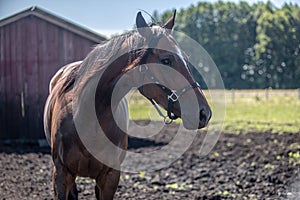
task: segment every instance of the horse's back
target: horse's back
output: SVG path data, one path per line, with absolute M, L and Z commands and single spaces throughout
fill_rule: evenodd
M 76 62 L 70 63 L 64 66 L 56 72 L 56 74 L 51 78 L 49 86 L 49 93 L 51 93 L 51 92 L 55 86 L 56 84 L 59 80 L 64 78 L 69 75 L 72 70 L 76 67 L 82 63 L 82 61 L 78 61 Z
M 43 116 L 44 124 L 44 130 L 46 138 L 49 144 L 51 145 L 51 129 L 52 115 L 54 102 L 58 94 L 59 89 L 60 87 L 61 89 L 64 80 L 69 76 L 72 71 L 82 63 L 82 61 L 78 61 L 66 65 L 59 69 L 51 79 L 49 85 L 49 94 L 45 104 L 44 111 L 44 118 Z M 58 88 L 54 88 L 57 86 Z

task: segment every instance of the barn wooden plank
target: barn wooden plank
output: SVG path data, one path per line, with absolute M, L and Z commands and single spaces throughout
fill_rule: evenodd
M 39 56 L 38 54 L 39 62 L 39 80 L 38 80 L 40 84 L 39 91 L 39 96 L 40 94 L 39 101 L 40 101 L 39 105 L 43 104 L 45 100 L 45 95 L 48 91 L 47 82 L 47 74 L 49 66 L 49 61 L 50 63 L 51 57 L 50 50 L 48 44 L 50 44 L 49 36 L 50 36 L 48 32 L 49 32 L 48 26 L 49 26 L 47 22 L 40 20 L 39 21 L 39 29 L 38 33 L 39 47 Z
M 33 71 L 32 77 L 34 86 L 33 95 L 34 106 L 33 108 L 34 126 L 31 132 L 32 137 L 30 138 L 33 139 L 40 138 L 42 127 L 41 128 L 42 123 L 41 118 L 39 111 L 40 104 L 39 99 L 39 83 L 38 79 L 39 75 L 38 58 L 38 37 L 37 35 L 40 30 L 38 30 L 38 27 L 39 25 L 36 17 L 33 18 L 34 22 L 33 35 L 34 36 L 32 39 L 36 50 L 34 53 Z
M 72 58 L 73 52 L 73 34 L 68 31 L 66 31 L 66 39 L 65 37 L 66 45 L 66 57 L 67 63 L 69 63 L 73 62 L 73 56 Z
M 48 31 L 47 26 L 49 25 L 45 21 L 37 19 L 37 26 L 38 52 L 38 84 L 39 82 L 38 95 L 37 110 L 38 126 L 39 126 L 36 137 L 40 139 L 45 137 L 44 136 L 44 135 L 42 127 L 43 117 L 42 119 L 43 113 L 43 109 L 45 101 L 45 95 L 46 91 L 48 91 L 46 82 L 45 82 L 48 65 L 50 58 L 48 46 L 47 44 L 49 44 L 48 37 Z
M 28 51 L 23 45 L 27 38 L 24 38 L 24 19 L 21 19 L 21 20 L 17 22 L 17 27 L 16 31 L 17 35 L 16 42 L 18 46 L 16 50 L 16 61 L 18 89 L 17 91 L 18 93 L 18 117 L 17 121 L 18 125 L 18 138 L 21 138 L 26 130 L 26 122 L 25 117 L 27 113 L 26 113 L 24 87 L 24 62 L 23 62 L 26 58 L 23 52 Z
M 22 113 L 23 115 L 22 102 L 22 93 L 23 89 L 22 76 L 23 78 L 22 67 L 23 64 L 22 59 L 22 42 L 21 38 L 22 32 L 22 20 L 21 20 L 15 23 L 16 27 L 15 31 L 16 31 L 14 40 L 16 44 L 15 52 L 14 59 L 14 66 L 16 73 L 14 74 L 16 77 L 16 95 L 15 99 L 16 107 L 16 111 L 15 122 L 18 124 L 17 129 L 17 137 L 20 138 L 23 134 L 23 129 L 24 125 L 23 118 Z
M 16 42 L 16 38 L 17 36 L 16 31 L 17 23 L 14 23 L 10 25 L 10 34 L 11 40 L 10 45 L 11 63 L 10 69 L 11 71 L 10 75 L 11 77 L 11 93 L 12 101 L 16 100 L 15 99 L 16 92 L 17 88 L 17 78 L 16 73 L 17 75 L 16 64 L 16 53 L 18 46 L 18 45 Z
M 36 138 L 37 134 L 38 127 L 37 110 L 37 106 L 38 86 L 38 82 L 37 75 L 38 77 L 37 55 L 37 23 L 35 18 L 31 17 L 29 22 L 28 37 L 28 43 L 30 51 L 28 51 L 28 56 L 29 60 L 27 61 L 28 79 L 28 102 L 30 106 L 28 106 L 29 118 L 30 121 L 29 126 L 29 134 L 27 137 L 28 139 L 32 139 Z
M 43 102 L 42 103 L 43 99 L 42 98 L 43 90 L 45 90 L 44 81 L 45 78 L 44 75 L 46 72 L 47 64 L 49 57 L 49 55 L 47 49 L 47 45 L 48 41 L 47 36 L 47 26 L 46 22 L 42 21 L 43 20 L 38 19 L 38 30 L 37 34 L 38 42 L 38 80 L 39 86 L 38 90 L 39 98 L 38 97 L 39 103 L 39 116 L 40 114 L 40 108 Z
M 83 55 L 84 53 L 83 49 L 80 48 L 80 51 L 78 47 L 83 44 L 82 41 L 82 40 L 78 35 L 74 34 L 73 33 L 73 37 L 72 41 L 73 45 L 72 49 L 73 47 L 72 58 L 73 56 L 72 62 L 80 60 L 82 60 Z
M 72 40 L 73 46 L 73 55 L 74 59 L 73 59 L 74 61 L 78 59 L 80 59 L 80 53 L 78 48 L 81 44 L 81 40 L 76 34 L 73 38 L 73 42 Z
M 6 91 L 6 103 L 5 107 L 6 123 L 6 129 L 5 133 L 13 138 L 13 131 L 12 129 L 13 125 L 12 116 L 12 112 L 10 111 L 12 108 L 11 97 L 12 95 L 10 91 L 12 90 L 11 85 L 11 48 L 12 48 L 10 44 L 11 44 L 10 26 L 9 24 L 6 28 L 5 26 L 5 36 L 6 38 L 5 43 L 5 47 L 6 51 L 5 56 L 6 61 L 5 66 L 5 71 Z
M 64 63 L 67 64 L 75 61 L 74 58 L 74 48 L 73 44 L 74 46 L 73 40 L 74 42 L 74 34 L 68 31 L 65 31 L 65 42 L 66 60 L 68 62 Z
M 57 71 L 61 68 L 60 53 L 61 52 L 57 50 L 60 48 L 60 41 L 59 39 L 60 31 L 58 27 L 51 24 L 49 26 L 49 33 L 51 33 L 51 36 L 48 38 L 51 38 L 50 43 L 51 41 L 50 48 L 51 56 L 51 60 L 49 64 L 49 72 L 51 72 L 49 77 L 48 79 L 49 81 L 56 72 Z
M 4 45 L 5 41 L 4 28 L 1 28 L 0 31 L 0 121 L 0 139 L 4 138 L 4 132 L 6 127 L 5 110 L 5 90 L 4 92 L 5 88 L 4 72 L 5 62 L 5 50 Z
M 59 29 L 58 32 L 58 43 L 59 47 L 58 45 L 59 59 L 59 66 L 63 66 L 65 58 L 64 57 L 64 45 L 63 40 L 64 42 L 64 36 L 63 34 L 64 32 L 62 28 L 57 28 Z
M 20 20 L 17 24 L 16 22 L 16 27 L 15 32 L 16 30 L 15 40 L 16 44 L 15 53 L 14 59 L 15 57 L 15 62 L 14 62 L 16 70 L 16 90 L 18 98 L 20 108 L 21 103 L 20 96 L 21 98 L 21 93 L 23 89 L 22 84 L 23 86 L 22 79 L 22 64 L 23 66 L 22 59 L 22 39 L 21 41 L 22 33 L 22 20 Z
M 23 71 L 23 81 L 24 81 L 23 85 L 23 89 L 24 95 L 23 93 L 25 111 L 26 113 L 24 117 L 24 124 L 25 122 L 24 131 L 24 137 L 26 138 L 30 135 L 31 111 L 30 106 L 31 108 L 31 102 L 29 99 L 29 94 L 28 83 L 30 79 L 30 75 L 31 71 L 30 68 L 30 64 L 29 64 L 31 59 L 29 50 L 33 47 L 30 46 L 30 37 L 31 37 L 29 32 L 30 26 L 30 19 L 31 18 L 28 17 L 24 18 L 24 27 L 23 38 L 25 39 L 23 42 L 23 59 L 24 59 L 23 64 L 24 62 Z
M 11 92 L 10 90 L 11 96 L 11 101 L 10 99 L 11 105 L 11 109 L 10 111 L 12 115 L 11 119 L 14 124 L 12 124 L 11 129 L 12 133 L 11 133 L 15 139 L 19 138 L 19 135 L 22 135 L 21 130 L 19 130 L 19 124 L 18 118 L 19 112 L 18 94 L 17 89 L 18 91 L 17 78 L 17 57 L 16 53 L 19 45 L 16 41 L 17 39 L 17 23 L 14 23 L 9 26 L 11 26 L 10 33 L 11 41 L 10 43 L 11 49 L 10 55 L 11 53 L 11 63 L 10 68 L 11 72 L 10 77 L 11 75 Z
M 3 41 L 4 48 L 4 60 L 3 73 L 3 77 L 5 85 L 4 92 L 4 115 L 5 117 L 3 125 L 4 125 L 4 133 L 3 138 L 7 138 L 5 137 L 9 135 L 8 131 L 9 123 L 9 115 L 8 110 L 9 112 L 8 106 L 9 96 L 8 98 L 9 84 L 8 74 L 9 56 L 9 50 L 8 45 L 9 41 L 8 32 L 7 33 L 8 26 L 7 26 L 3 28 L 4 42 Z
M 69 64 L 69 57 L 68 55 L 69 49 L 68 42 L 70 41 L 68 41 L 70 37 L 68 34 L 68 33 L 65 29 L 63 32 L 63 57 L 64 55 L 63 60 L 64 60 L 63 65 L 67 64 L 68 62 Z
M 57 69 L 59 65 L 59 56 L 58 33 L 59 35 L 58 29 L 56 26 L 52 26 L 54 25 L 48 23 L 47 26 L 47 38 L 48 52 L 49 58 L 46 69 L 45 70 L 45 83 L 44 83 L 47 89 L 48 90 L 44 92 L 45 98 L 48 94 L 49 83 L 52 76 L 53 76 Z

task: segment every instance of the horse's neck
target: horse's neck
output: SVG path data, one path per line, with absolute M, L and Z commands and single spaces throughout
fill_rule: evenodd
M 131 86 L 127 85 L 119 85 L 118 81 L 123 75 L 123 70 L 128 64 L 128 56 L 124 55 L 119 58 L 118 61 L 112 63 L 105 71 L 102 75 L 98 84 L 95 97 L 95 106 L 97 117 L 102 128 L 109 138 L 113 141 L 117 142 L 121 134 L 123 134 L 124 130 L 127 130 L 128 126 L 129 119 L 128 114 L 127 103 L 124 98 L 126 94 L 131 90 Z M 112 95 L 116 93 L 118 95 Z M 115 87 L 117 83 L 117 87 Z
M 114 95 L 113 98 L 117 98 L 112 100 L 117 103 L 121 101 L 124 96 L 129 92 L 132 86 L 131 85 L 123 84 L 124 85 L 118 84 L 119 79 L 124 75 L 123 69 L 127 67 L 128 65 L 128 54 L 124 55 L 120 56 L 120 58 L 112 63 L 112 64 L 108 66 L 104 73 L 102 75 L 97 87 L 96 94 L 95 98 L 96 102 L 99 102 L 98 109 L 100 109 L 99 112 L 106 108 L 111 106 L 113 93 L 118 95 Z M 116 88 L 114 86 L 118 85 Z M 117 92 L 115 91 L 113 90 L 117 90 Z M 115 110 L 114 107 L 113 110 Z

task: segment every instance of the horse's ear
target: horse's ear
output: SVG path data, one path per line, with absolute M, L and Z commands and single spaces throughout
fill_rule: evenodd
M 141 13 L 142 12 L 138 12 L 136 19 L 136 25 L 137 29 L 140 34 L 141 35 L 146 38 L 149 37 L 151 32 L 150 27 L 149 27 Z
M 176 10 L 175 9 L 173 16 L 165 23 L 163 27 L 167 29 L 172 30 L 174 26 L 176 14 Z
M 145 20 L 141 13 L 142 12 L 138 12 L 136 19 L 136 24 L 137 28 L 143 28 L 148 27 L 148 25 Z

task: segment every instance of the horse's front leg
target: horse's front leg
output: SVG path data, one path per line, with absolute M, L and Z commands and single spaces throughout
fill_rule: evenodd
M 59 161 L 54 161 L 55 164 L 53 168 L 53 175 L 52 179 L 54 191 L 54 199 L 57 200 L 74 200 L 78 199 L 76 185 L 75 186 L 75 181 L 76 177 L 69 173 L 66 168 L 61 165 Z M 72 188 L 72 192 L 70 192 L 71 190 Z
M 96 196 L 97 200 L 112 200 L 117 189 L 119 183 L 120 175 L 120 171 L 114 169 L 110 169 L 106 175 L 105 178 L 100 179 L 96 179 L 96 184 L 97 184 L 95 188 Z

